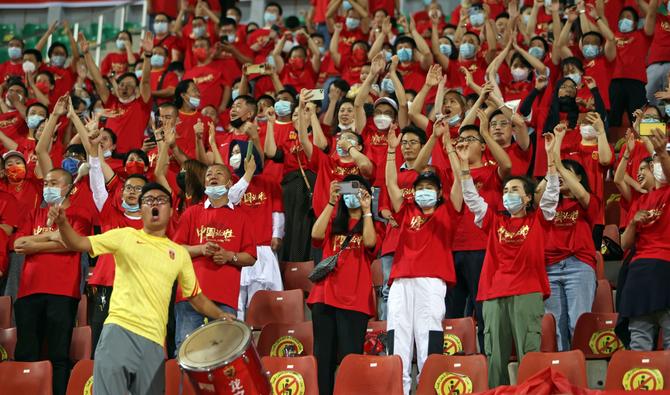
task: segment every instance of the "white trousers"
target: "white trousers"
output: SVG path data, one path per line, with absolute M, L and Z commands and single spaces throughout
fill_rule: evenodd
M 442 279 L 421 277 L 422 278 L 403 278 L 394 280 L 389 291 L 387 325 L 392 347 L 392 354 L 401 356 L 403 367 L 403 386 L 405 395 L 409 395 L 411 386 L 411 372 L 414 344 L 416 344 L 418 368 L 420 373 L 429 352 L 441 352 L 443 345 L 443 336 L 442 321 L 445 316 L 445 306 L 446 284 Z
M 240 290 L 238 302 L 238 310 L 237 315 L 238 319 L 244 321 L 246 310 L 254 294 L 260 290 L 268 290 L 279 291 L 283 290 L 283 285 L 278 260 L 276 255 L 270 246 L 257 246 L 257 259 L 254 265 L 242 268 L 240 279 Z

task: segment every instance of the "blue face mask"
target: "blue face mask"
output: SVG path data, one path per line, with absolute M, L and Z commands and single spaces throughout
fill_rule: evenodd
M 460 114 L 456 114 L 448 120 L 449 125 L 451 126 L 455 126 L 460 122 L 461 118 Z
M 239 90 L 237 89 L 233 89 L 231 93 L 231 98 L 233 101 L 236 100 L 236 99 L 239 95 Z
M 397 52 L 398 58 L 400 62 L 408 62 L 412 60 L 413 56 L 413 50 L 410 48 L 401 48 L 397 50 Z
M 449 44 L 440 44 L 439 48 L 440 52 L 446 56 L 450 56 L 452 53 L 452 46 Z
M 45 119 L 45 118 L 39 115 L 29 115 L 27 118 L 26 122 L 29 129 L 36 129 L 41 121 Z
M 362 207 L 360 201 L 356 195 L 352 194 L 343 194 L 343 199 L 347 208 L 353 209 Z
M 273 67 L 276 66 L 275 62 L 274 57 L 270 55 L 266 59 L 266 63 Z
M 220 198 L 227 194 L 228 190 L 225 186 L 221 185 L 217 185 L 215 186 L 207 186 L 205 190 L 205 194 L 211 199 L 215 200 Z
M 140 206 L 139 204 L 131 205 L 127 204 L 126 202 L 122 200 L 122 208 L 127 212 L 132 213 L 139 212 L 140 210 Z
M 388 78 L 384 78 L 381 83 L 381 89 L 385 92 L 389 93 L 393 93 L 395 92 L 395 88 L 392 81 Z
M 392 52 L 384 51 L 385 58 L 386 62 L 390 62 L 392 60 L 392 56 L 393 56 Z
M 66 157 L 68 158 L 63 159 L 61 163 L 61 167 L 68 172 L 73 175 L 77 174 L 78 169 L 80 162 L 80 160 L 70 157 Z
M 618 27 L 621 33 L 628 33 L 632 31 L 633 31 L 634 24 L 633 20 L 625 18 L 618 21 Z
M 566 75 L 566 78 L 569 78 L 575 82 L 575 84 L 579 85 L 581 81 L 581 75 L 577 73 L 571 73 Z
M 205 32 L 205 28 L 201 26 L 199 26 L 193 28 L 193 33 L 194 37 L 199 38 L 204 36 Z
M 291 114 L 291 104 L 289 101 L 283 100 L 278 100 L 274 105 L 275 112 L 276 112 L 278 116 L 287 116 Z
M 527 25 L 530 19 L 530 15 L 526 14 L 525 13 L 522 17 L 523 23 Z
M 429 189 L 424 189 L 420 190 L 416 190 L 414 199 L 417 205 L 422 208 L 431 208 L 435 206 L 437 202 L 437 191 Z
M 22 55 L 22 49 L 19 47 L 8 47 L 8 55 L 10 59 L 15 60 L 20 59 Z
M 54 66 L 59 67 L 63 67 L 66 61 L 66 57 L 64 56 L 59 55 L 55 55 L 51 57 L 51 62 Z
M 503 196 L 503 204 L 506 210 L 511 214 L 515 214 L 519 212 L 524 206 L 521 196 L 516 193 L 505 193 Z
M 338 145 L 336 148 L 336 153 L 337 151 L 338 156 L 343 157 L 345 157 L 349 155 L 347 151 L 342 148 Z
M 670 117 L 670 104 L 666 104 L 665 108 L 664 109 L 665 112 L 668 117 Z
M 342 2 L 342 6 L 345 11 L 347 11 L 353 8 L 353 7 L 349 1 L 345 0 Z
M 266 24 L 273 23 L 275 23 L 277 20 L 277 15 L 274 13 L 266 11 L 264 14 L 264 20 Z
M 151 57 L 150 62 L 151 66 L 156 67 L 161 67 L 163 66 L 165 61 L 165 57 L 159 54 L 153 54 Z
M 459 48 L 459 51 L 461 55 L 464 59 L 470 59 L 474 57 L 475 53 L 475 47 L 473 44 L 469 43 L 462 43 Z
M 116 44 L 117 49 L 124 49 L 125 47 L 125 41 L 120 39 L 117 39 L 115 44 Z
M 543 48 L 539 47 L 530 47 L 528 51 L 530 55 L 538 59 L 542 59 L 544 56 L 545 52 Z
M 44 187 L 43 190 L 43 197 L 44 201 L 48 204 L 55 204 L 60 202 L 61 198 L 61 189 L 58 187 Z
M 587 44 L 588 45 L 583 45 L 583 55 L 587 58 L 595 58 L 599 53 L 599 46 L 595 45 Z
M 80 98 L 85 104 L 87 109 L 90 108 L 91 103 L 91 99 L 88 97 L 80 97 Z
M 191 105 L 192 106 L 197 109 L 200 105 L 200 98 L 193 97 L 189 97 L 189 102 Z
M 470 16 L 470 21 L 473 26 L 479 26 L 483 25 L 485 20 L 485 16 L 484 13 L 479 12 L 471 15 Z
M 348 30 L 353 30 L 359 27 L 360 23 L 360 20 L 355 18 L 347 17 L 345 21 L 346 26 Z
M 320 46 L 319 49 L 319 51 L 322 56 L 325 55 L 326 51 L 326 48 L 322 46 Z
M 423 4 L 426 6 L 430 5 L 432 2 L 432 0 L 423 0 Z

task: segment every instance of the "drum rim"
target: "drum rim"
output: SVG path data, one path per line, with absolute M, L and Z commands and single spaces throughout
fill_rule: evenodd
M 186 363 L 181 361 L 179 357 L 179 350 L 177 350 L 177 362 L 180 367 L 186 370 L 196 372 L 210 372 L 226 365 L 230 364 L 246 353 L 254 335 L 252 334 L 242 348 L 240 352 L 233 354 L 227 359 L 214 365 L 207 367 L 199 367 L 191 366 Z M 180 346 L 180 348 L 183 346 L 187 338 L 193 333 L 194 333 L 203 327 L 218 322 L 237 322 L 242 324 L 247 327 L 249 326 L 242 321 L 235 319 L 217 319 L 201 325 L 189 334 L 186 337 Z

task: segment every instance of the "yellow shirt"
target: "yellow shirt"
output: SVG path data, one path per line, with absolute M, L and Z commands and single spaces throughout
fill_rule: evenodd
M 176 278 L 185 296 L 191 297 L 201 293 L 194 271 L 191 259 L 187 250 L 165 237 L 158 237 L 147 234 L 142 230 L 127 227 L 112 230 L 99 235 L 88 237 L 91 243 L 93 256 L 109 253 L 114 255 L 116 266 L 113 293 L 108 316 L 105 323 L 113 323 L 163 346 L 165 338 L 169 303 L 173 284 Z

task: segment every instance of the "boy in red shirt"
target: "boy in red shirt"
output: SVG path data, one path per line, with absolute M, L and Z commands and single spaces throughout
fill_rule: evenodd
M 659 4 L 663 3 L 658 0 L 650 0 L 648 7 L 648 13 L 645 19 L 644 31 L 646 35 L 653 36 L 647 60 L 647 77 L 646 94 L 648 102 L 654 105 L 658 105 L 658 100 L 655 95 L 659 91 L 663 90 L 667 75 L 670 70 L 670 10 L 665 14 L 658 14 Z M 665 2 L 666 9 L 670 9 L 670 3 Z
M 232 81 L 225 80 L 223 69 L 217 64 L 213 62 L 210 56 L 210 47 L 209 40 L 205 38 L 199 38 L 194 41 L 193 50 L 196 62 L 192 68 L 186 70 L 182 80 L 187 80 L 192 79 L 196 85 L 200 93 L 200 108 L 210 105 L 214 106 L 221 111 L 226 110 L 219 107 L 222 102 L 224 97 L 229 97 L 231 90 Z

